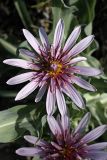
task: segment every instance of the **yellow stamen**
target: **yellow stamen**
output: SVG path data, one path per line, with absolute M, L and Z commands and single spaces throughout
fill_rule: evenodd
M 61 73 L 63 73 L 62 68 L 63 67 L 62 64 L 57 61 L 51 61 L 50 64 L 50 66 L 55 65 L 56 66 L 55 70 L 53 66 L 53 69 L 52 66 L 50 70 L 48 70 L 49 75 L 53 77 L 55 77 L 59 75 Z

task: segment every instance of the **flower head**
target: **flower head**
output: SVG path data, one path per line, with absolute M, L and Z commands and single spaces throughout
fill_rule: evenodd
M 80 26 L 77 26 L 70 35 L 63 48 L 62 49 L 61 42 L 63 37 L 64 29 L 64 25 L 63 20 L 60 19 L 56 27 L 54 36 L 53 43 L 51 46 L 49 42 L 48 38 L 43 28 L 39 28 L 39 33 L 42 44 L 40 44 L 37 40 L 28 30 L 24 29 L 23 30 L 24 35 L 27 40 L 34 50 L 32 53 L 31 51 L 24 49 L 20 49 L 20 53 L 29 56 L 32 60 L 33 61 L 29 61 L 20 59 L 8 59 L 4 60 L 4 63 L 17 67 L 19 67 L 25 69 L 32 70 L 29 72 L 27 72 L 19 75 L 12 78 L 7 81 L 7 84 L 12 85 L 14 85 L 22 83 L 27 81 L 31 81 L 17 94 L 15 100 L 20 100 L 26 97 L 30 94 L 36 89 L 39 88 L 38 94 L 36 95 L 35 102 L 36 102 L 40 101 L 44 94 L 47 89 L 46 108 L 48 115 L 52 114 L 56 103 L 61 114 L 62 115 L 66 114 L 67 111 L 65 103 L 64 94 L 65 94 L 70 97 L 77 106 L 83 109 L 85 105 L 83 100 L 81 96 L 72 84 L 76 84 L 81 87 L 87 90 L 94 91 L 96 90 L 94 86 L 84 80 L 76 75 L 95 76 L 101 74 L 101 70 L 93 68 L 88 67 L 76 66 L 78 62 L 86 60 L 86 58 L 84 57 L 79 57 L 75 58 L 78 54 L 87 48 L 92 42 L 94 38 L 94 36 L 92 35 L 88 36 L 75 45 L 74 45 L 80 34 L 81 28 Z
M 31 136 L 25 136 L 24 138 L 29 142 L 35 145 L 34 147 L 29 147 L 21 148 L 17 150 L 16 151 L 17 154 L 23 156 L 35 156 L 39 155 L 43 160 L 86 160 L 106 160 L 107 158 L 107 152 L 105 151 L 104 151 L 107 146 L 107 142 L 97 143 L 88 145 L 90 144 L 87 143 L 89 143 L 101 136 L 107 129 L 107 125 L 103 125 L 96 128 L 91 131 L 85 135 L 84 134 L 85 127 L 86 127 L 90 119 L 90 115 L 91 114 L 87 113 L 80 122 L 77 127 L 74 131 L 70 131 L 70 124 L 69 119 L 66 115 L 61 117 L 61 119 L 58 119 L 58 121 L 55 120 L 53 116 L 48 116 L 47 118 L 49 126 L 53 134 L 53 138 L 51 142 L 47 142 L 43 140 L 39 140 L 37 137 Z

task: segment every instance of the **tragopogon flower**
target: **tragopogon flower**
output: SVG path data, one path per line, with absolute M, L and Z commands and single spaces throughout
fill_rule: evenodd
M 84 108 L 84 102 L 81 96 L 74 87 L 73 84 L 77 84 L 79 86 L 83 88 L 91 91 L 95 91 L 96 89 L 90 84 L 84 80 L 79 77 L 76 76 L 76 74 L 88 76 L 96 76 L 100 74 L 101 74 L 101 70 L 93 68 L 88 67 L 76 66 L 77 62 L 83 61 L 87 59 L 84 57 L 79 57 L 75 58 L 78 54 L 84 50 L 90 45 L 94 38 L 94 36 L 92 35 L 88 36 L 82 40 L 74 46 L 74 45 L 80 34 L 81 28 L 80 26 L 77 26 L 70 35 L 63 48 L 62 49 L 61 42 L 63 37 L 64 29 L 64 25 L 63 20 L 60 19 L 56 27 L 54 36 L 53 43 L 51 46 L 49 42 L 48 38 L 43 28 L 39 28 L 39 33 L 42 44 L 39 43 L 36 39 L 30 32 L 25 29 L 23 29 L 24 36 L 35 51 L 31 52 L 31 51 L 25 49 L 21 49 L 19 50 L 21 54 L 24 54 L 28 56 L 32 59 L 32 61 L 28 61 L 20 59 L 8 59 L 4 60 L 4 63 L 17 67 L 21 67 L 22 68 L 31 70 L 30 72 L 24 73 L 19 75 L 12 78 L 7 81 L 7 84 L 12 85 L 14 85 L 22 83 L 27 81 L 31 81 L 17 94 L 15 100 L 20 100 L 26 97 L 39 87 L 40 88 L 36 97 L 35 102 L 36 102 L 40 101 L 44 94 L 47 89 L 46 108 L 48 115 L 52 114 L 54 109 L 55 104 L 57 103 L 59 111 L 60 111 L 61 115 L 63 115 L 67 112 L 66 109 L 65 101 L 63 92 L 64 93 L 71 98 L 76 105 L 81 108 Z
M 96 128 L 91 131 L 85 135 L 83 135 L 85 128 L 88 123 L 90 118 L 90 114 L 88 113 L 87 113 L 80 122 L 76 129 L 74 131 L 70 132 L 70 126 L 69 119 L 66 115 L 61 117 L 61 120 L 56 121 L 53 116 L 48 116 L 48 118 L 47 118 L 49 126 L 53 134 L 53 138 L 51 142 L 47 142 L 43 140 L 39 140 L 37 137 L 31 136 L 28 135 L 24 137 L 27 141 L 35 145 L 34 147 L 29 147 L 21 148 L 17 150 L 16 151 L 17 154 L 23 156 L 35 156 L 39 155 L 43 160 L 86 160 L 107 160 L 107 152 L 103 150 L 107 147 L 107 142 L 97 143 L 88 145 L 90 144 L 87 143 L 91 142 L 101 136 L 107 129 L 107 125 L 103 125 Z

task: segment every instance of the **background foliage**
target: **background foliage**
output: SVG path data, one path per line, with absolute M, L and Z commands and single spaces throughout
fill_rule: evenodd
M 82 32 L 81 36 L 79 40 L 86 36 L 95 33 L 96 39 L 90 47 L 82 54 L 86 56 L 88 60 L 87 62 L 82 62 L 81 66 L 82 65 L 95 67 L 104 69 L 104 75 L 96 78 L 88 79 L 97 89 L 97 93 L 92 93 L 81 90 L 86 101 L 87 109 L 83 112 L 84 111 L 77 112 L 77 108 L 67 98 L 66 101 L 70 110 L 71 116 L 73 120 L 73 125 L 75 126 L 80 118 L 86 111 L 90 111 L 92 115 L 92 120 L 90 124 L 90 129 L 94 127 L 103 123 L 107 123 L 107 64 L 107 57 L 106 53 L 107 49 L 107 33 L 106 29 L 107 25 L 107 2 L 103 0 L 96 1 L 96 0 L 58 0 L 36 0 L 32 1 L 24 0 L 14 0 L 12 1 L 8 0 L 4 1 L 0 1 L 0 61 L 0 77 L 1 81 L 0 88 L 0 100 L 1 104 L 0 115 L 0 133 L 1 151 L 4 147 L 8 148 L 9 155 L 6 157 L 0 153 L 3 157 L 2 159 L 10 160 L 12 159 L 21 160 L 22 158 L 17 156 L 14 154 L 15 148 L 18 148 L 18 146 L 24 146 L 24 142 L 25 143 L 21 137 L 26 133 L 39 136 L 40 137 L 48 137 L 47 127 L 46 123 L 46 116 L 44 99 L 43 101 L 37 104 L 34 103 L 34 98 L 36 93 L 31 94 L 28 98 L 23 100 L 16 103 L 14 99 L 18 90 L 22 88 L 23 84 L 15 86 L 7 86 L 6 81 L 13 76 L 20 73 L 20 69 L 9 66 L 4 65 L 2 61 L 7 58 L 19 57 L 25 59 L 26 57 L 18 55 L 18 49 L 21 47 L 29 48 L 29 47 L 23 36 L 22 32 L 22 28 L 26 28 L 38 37 L 38 27 L 43 26 L 48 34 L 51 42 L 53 37 L 55 27 L 57 22 L 62 17 L 65 23 L 64 42 L 68 36 L 76 25 L 82 25 Z M 107 141 L 107 137 L 103 135 L 102 139 Z M 7 144 L 1 144 L 5 142 Z M 80 90 L 80 88 L 77 89 Z

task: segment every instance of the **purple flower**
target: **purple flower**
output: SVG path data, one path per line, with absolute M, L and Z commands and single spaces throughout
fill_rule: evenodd
M 95 87 L 81 78 L 76 76 L 76 74 L 88 76 L 96 76 L 102 73 L 102 71 L 98 69 L 88 67 L 76 66 L 78 62 L 86 60 L 86 58 L 84 57 L 79 57 L 75 58 L 78 54 L 87 48 L 92 42 L 94 38 L 94 36 L 92 35 L 88 36 L 75 45 L 74 45 L 76 42 L 79 36 L 81 31 L 81 27 L 77 26 L 70 35 L 63 48 L 61 44 L 63 36 L 64 30 L 64 25 L 63 20 L 60 19 L 56 27 L 54 36 L 53 43 L 51 46 L 49 42 L 48 38 L 43 28 L 39 28 L 39 33 L 42 44 L 40 44 L 37 40 L 30 32 L 25 29 L 23 29 L 24 36 L 35 51 L 32 52 L 28 50 L 24 49 L 20 49 L 20 53 L 29 56 L 32 60 L 33 61 L 29 61 L 20 59 L 8 59 L 4 60 L 4 63 L 13 66 L 31 70 L 30 72 L 27 72 L 19 75 L 12 78 L 7 81 L 7 84 L 12 85 L 14 85 L 22 83 L 27 81 L 31 81 L 17 94 L 15 100 L 20 100 L 26 97 L 39 87 L 39 90 L 37 96 L 36 94 L 35 102 L 36 102 L 40 101 L 47 89 L 46 108 L 48 115 L 52 114 L 55 109 L 55 104 L 57 103 L 59 111 L 60 111 L 61 115 L 63 115 L 67 113 L 67 111 L 65 103 L 64 94 L 65 94 L 70 97 L 75 104 L 80 108 L 84 108 L 85 105 L 83 100 L 81 96 L 74 87 L 73 84 L 76 84 L 81 87 L 87 90 L 92 91 L 96 91 Z
M 87 113 L 80 122 L 77 127 L 74 131 L 70 132 L 70 124 L 69 119 L 66 115 L 61 117 L 61 120 L 59 117 L 58 121 L 55 120 L 53 116 L 48 116 L 47 118 L 49 126 L 53 134 L 53 137 L 51 142 L 47 142 L 41 139 L 41 140 L 36 137 L 27 135 L 27 136 L 24 137 L 27 141 L 35 145 L 33 146 L 35 147 L 30 147 L 20 148 L 17 150 L 16 151 L 17 154 L 23 156 L 35 156 L 39 155 L 43 160 L 86 160 L 84 159 L 91 160 L 107 160 L 107 153 L 105 149 L 107 148 L 107 142 L 104 142 L 92 144 L 89 145 L 88 142 L 89 143 L 101 136 L 107 129 L 107 125 L 102 125 L 94 129 L 85 135 L 84 134 L 85 127 L 86 127 L 90 119 L 90 115 L 91 114 Z

